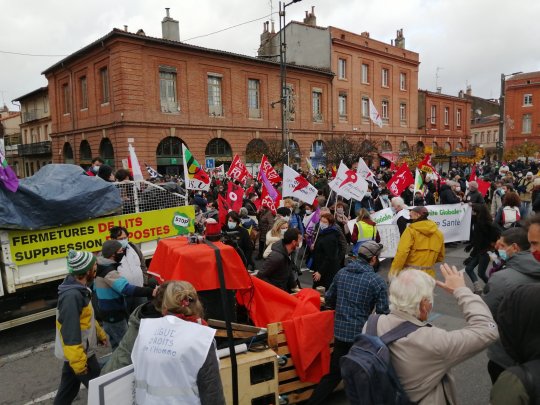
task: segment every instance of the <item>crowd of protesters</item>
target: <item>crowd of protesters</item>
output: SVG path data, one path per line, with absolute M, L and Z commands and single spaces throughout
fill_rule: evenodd
M 301 173 L 318 191 L 317 199 L 309 203 L 289 198 L 283 199 L 277 208 L 262 203 L 263 184 L 251 179 L 244 183 L 226 178 L 212 178 L 209 190 L 189 192 L 189 203 L 195 207 L 197 232 L 204 234 L 208 224 L 221 221 L 219 195 L 226 200 L 229 181 L 244 189 L 242 209 L 227 212 L 221 230 L 233 240 L 248 272 L 290 294 L 299 290 L 298 275 L 307 270 L 312 274 L 312 287 L 325 292 L 326 306 L 335 309 L 334 349 L 329 372 L 314 391 L 309 404 L 324 403 L 341 379 L 340 360 L 351 350 L 357 337 L 365 332 L 384 336 L 406 321 L 416 326 L 407 335 L 389 345 L 392 363 L 402 388 L 410 400 L 420 404 L 456 404 L 457 398 L 451 368 L 487 348 L 489 361 L 487 369 L 493 385 L 491 404 L 534 404 L 533 387 L 540 385 L 540 328 L 536 308 L 540 290 L 540 215 L 540 174 L 535 163 L 516 162 L 499 165 L 482 164 L 452 168 L 446 172 L 422 173 L 423 187 L 409 186 L 399 195 L 393 195 L 387 187 L 393 176 L 391 168 L 373 169 L 377 185 L 371 184 L 361 201 L 347 200 L 332 192 L 329 185 L 332 172 Z M 211 358 L 213 333 L 207 331 L 196 293 L 190 285 L 161 286 L 160 291 L 132 285 L 117 269 L 129 245 L 115 242 L 99 261 L 113 267 L 98 282 L 98 287 L 115 291 L 115 298 L 127 300 L 134 296 L 156 297 L 152 305 L 143 301 L 123 312 L 121 328 L 127 342 L 110 333 L 109 338 L 118 346 L 106 370 L 134 362 L 137 377 L 148 382 L 157 378 L 144 370 L 151 360 L 140 348 L 137 338 L 165 325 L 189 336 L 201 335 L 202 347 L 184 338 L 184 347 L 196 350 L 197 362 L 188 365 L 187 378 L 180 383 L 198 384 L 200 403 L 223 403 L 223 391 L 217 382 L 211 390 L 203 388 L 205 382 L 216 381 L 217 364 Z M 446 250 L 460 245 L 447 243 L 425 206 L 436 204 L 469 204 L 472 208 L 471 234 L 462 246 L 469 255 L 463 263 L 464 272 L 444 263 L 439 270 L 443 281 L 437 280 L 437 263 L 444 262 Z M 463 328 L 451 332 L 429 325 L 433 302 L 436 285 L 454 295 L 467 323 Z M 378 272 L 382 247 L 373 213 L 390 208 L 401 238 L 386 281 Z M 83 253 L 73 253 L 68 260 L 70 267 L 66 288 L 76 283 L 83 285 L 93 280 L 94 262 Z M 72 391 L 75 381 L 88 382 L 80 376 L 81 365 L 74 366 L 67 344 L 81 344 L 70 335 L 70 343 L 62 342 Z M 59 323 L 72 322 L 84 312 L 87 299 L 81 289 L 82 298 L 77 296 L 79 315 L 66 316 L 65 299 L 59 303 Z M 114 176 L 97 161 L 88 172 L 111 182 Z M 159 397 L 143 389 L 137 391 L 137 400 L 159 402 Z M 168 362 L 160 373 L 178 371 L 179 364 Z M 176 395 L 173 379 L 163 377 L 172 396 Z M 184 191 L 181 179 L 170 179 L 180 190 Z M 471 279 L 472 290 L 466 286 L 464 273 Z M 105 333 L 98 328 L 98 340 L 103 342 Z M 380 315 L 374 322 L 368 321 L 374 312 Z M 96 366 L 88 360 L 86 371 Z M 65 393 L 64 373 L 60 391 Z M 137 257 L 135 251 L 129 254 L 135 262 Z M 182 321 L 196 323 L 187 328 Z

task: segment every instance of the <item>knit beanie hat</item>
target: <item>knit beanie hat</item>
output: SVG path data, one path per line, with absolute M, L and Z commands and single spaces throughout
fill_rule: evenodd
M 103 243 L 102 248 L 102 256 L 105 258 L 111 258 L 121 247 L 122 249 L 122 244 L 117 240 L 108 240 Z
M 69 250 L 67 258 L 67 266 L 70 274 L 77 275 L 83 275 L 93 268 L 96 261 L 96 257 L 92 253 L 85 251 L 81 251 Z

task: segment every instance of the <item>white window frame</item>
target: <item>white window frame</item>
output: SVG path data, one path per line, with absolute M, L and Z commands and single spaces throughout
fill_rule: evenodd
M 338 78 L 342 80 L 345 80 L 346 78 L 346 59 L 342 58 L 338 58 Z
M 407 89 L 407 74 L 404 72 L 400 72 L 400 90 L 402 91 L 406 91 Z
M 456 112 L 456 125 L 457 127 L 461 127 L 461 123 L 462 111 L 461 109 L 457 109 Z
M 528 94 L 524 94 L 523 99 L 523 106 L 532 106 L 533 104 L 533 95 L 530 93 L 526 93 Z
M 312 118 L 314 122 L 322 122 L 323 120 L 322 109 L 322 90 L 320 89 L 313 88 L 312 91 Z
M 450 108 L 448 107 L 444 107 L 444 124 L 445 126 L 449 126 L 449 122 Z
M 209 73 L 207 76 L 208 96 L 209 115 L 215 117 L 219 117 L 223 116 L 222 90 L 222 75 L 212 74 Z
M 532 133 L 532 114 L 528 113 L 527 114 L 523 114 L 522 119 L 522 134 L 528 134 Z
M 340 91 L 338 98 L 338 104 L 339 118 L 342 119 L 346 119 L 347 117 L 347 93 L 341 92 Z
M 400 121 L 404 123 L 407 122 L 407 104 L 402 102 L 401 104 L 400 102 Z
M 384 120 L 389 120 L 389 101 L 385 99 L 381 101 L 381 118 Z
M 177 73 L 176 68 L 163 66 L 159 68 L 160 92 L 160 107 L 162 113 L 178 113 L 180 110 L 178 102 L 177 87 Z
M 362 102 L 361 106 L 362 110 L 361 112 L 362 114 L 362 118 L 369 119 L 369 98 L 367 97 L 362 97 Z
M 381 75 L 381 86 L 387 88 L 389 87 L 389 69 L 387 68 L 382 68 Z
M 365 84 L 369 84 L 369 64 L 365 63 L 362 63 L 361 68 L 361 83 Z
M 261 118 L 260 97 L 260 80 L 258 79 L 248 78 L 248 114 L 249 118 Z

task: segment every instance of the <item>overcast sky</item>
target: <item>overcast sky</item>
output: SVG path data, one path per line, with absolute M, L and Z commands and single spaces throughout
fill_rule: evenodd
M 435 91 L 437 67 L 439 84 L 445 94 L 455 95 L 468 85 L 472 86 L 473 94 L 484 98 L 498 98 L 500 90 L 500 73 L 525 72 L 540 70 L 538 19 L 540 15 L 540 1 L 536 0 L 304 0 L 287 7 L 287 21 L 293 20 L 302 21 L 305 11 L 314 6 L 318 25 L 323 26 L 331 25 L 357 33 L 368 31 L 372 38 L 389 43 L 395 36 L 397 29 L 403 28 L 406 41 L 406 48 L 420 54 L 419 87 Z M 61 59 L 61 56 L 33 56 L 13 55 L 6 52 L 42 55 L 67 55 L 94 41 L 113 29 L 128 25 L 129 31 L 134 32 L 141 28 L 150 36 L 161 37 L 161 21 L 165 14 L 165 7 L 171 7 L 171 16 L 179 21 L 181 41 L 202 46 L 255 56 L 263 23 L 271 12 L 272 2 L 276 27 L 279 23 L 277 0 L 96 0 L 89 1 L 70 0 L 0 0 L 0 102 L 14 109 L 11 100 L 47 84 L 41 72 Z M 217 34 L 187 41 L 188 39 L 259 18 L 262 19 Z

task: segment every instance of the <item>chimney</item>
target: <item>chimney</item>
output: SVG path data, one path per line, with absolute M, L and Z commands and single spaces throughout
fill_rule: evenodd
M 127 32 L 128 32 L 128 25 L 124 25 L 124 31 Z
M 405 49 L 405 39 L 403 33 L 403 29 L 399 29 L 397 32 L 395 40 L 395 46 L 402 49 Z
M 310 14 L 307 10 L 306 13 L 305 11 L 306 15 L 303 21 L 305 25 L 316 26 L 316 17 L 314 13 L 314 6 L 312 6 L 311 11 L 311 13 Z
M 170 9 L 166 7 L 166 17 L 162 21 L 162 35 L 163 39 L 174 41 L 180 41 L 179 26 L 179 22 L 170 17 L 169 11 Z
M 471 85 L 467 85 L 466 90 L 466 95 L 468 96 L 472 96 L 472 90 Z
M 437 93 L 440 94 L 442 93 L 442 86 L 441 88 L 440 86 L 436 88 Z
M 370 33 L 367 31 L 365 31 L 360 34 L 361 36 L 366 38 L 370 38 Z
M 268 50 L 269 46 L 269 42 L 272 36 L 269 31 L 269 23 L 270 22 L 266 21 L 263 24 L 263 31 L 260 36 L 260 45 L 258 51 L 258 56 L 266 56 L 269 54 Z

